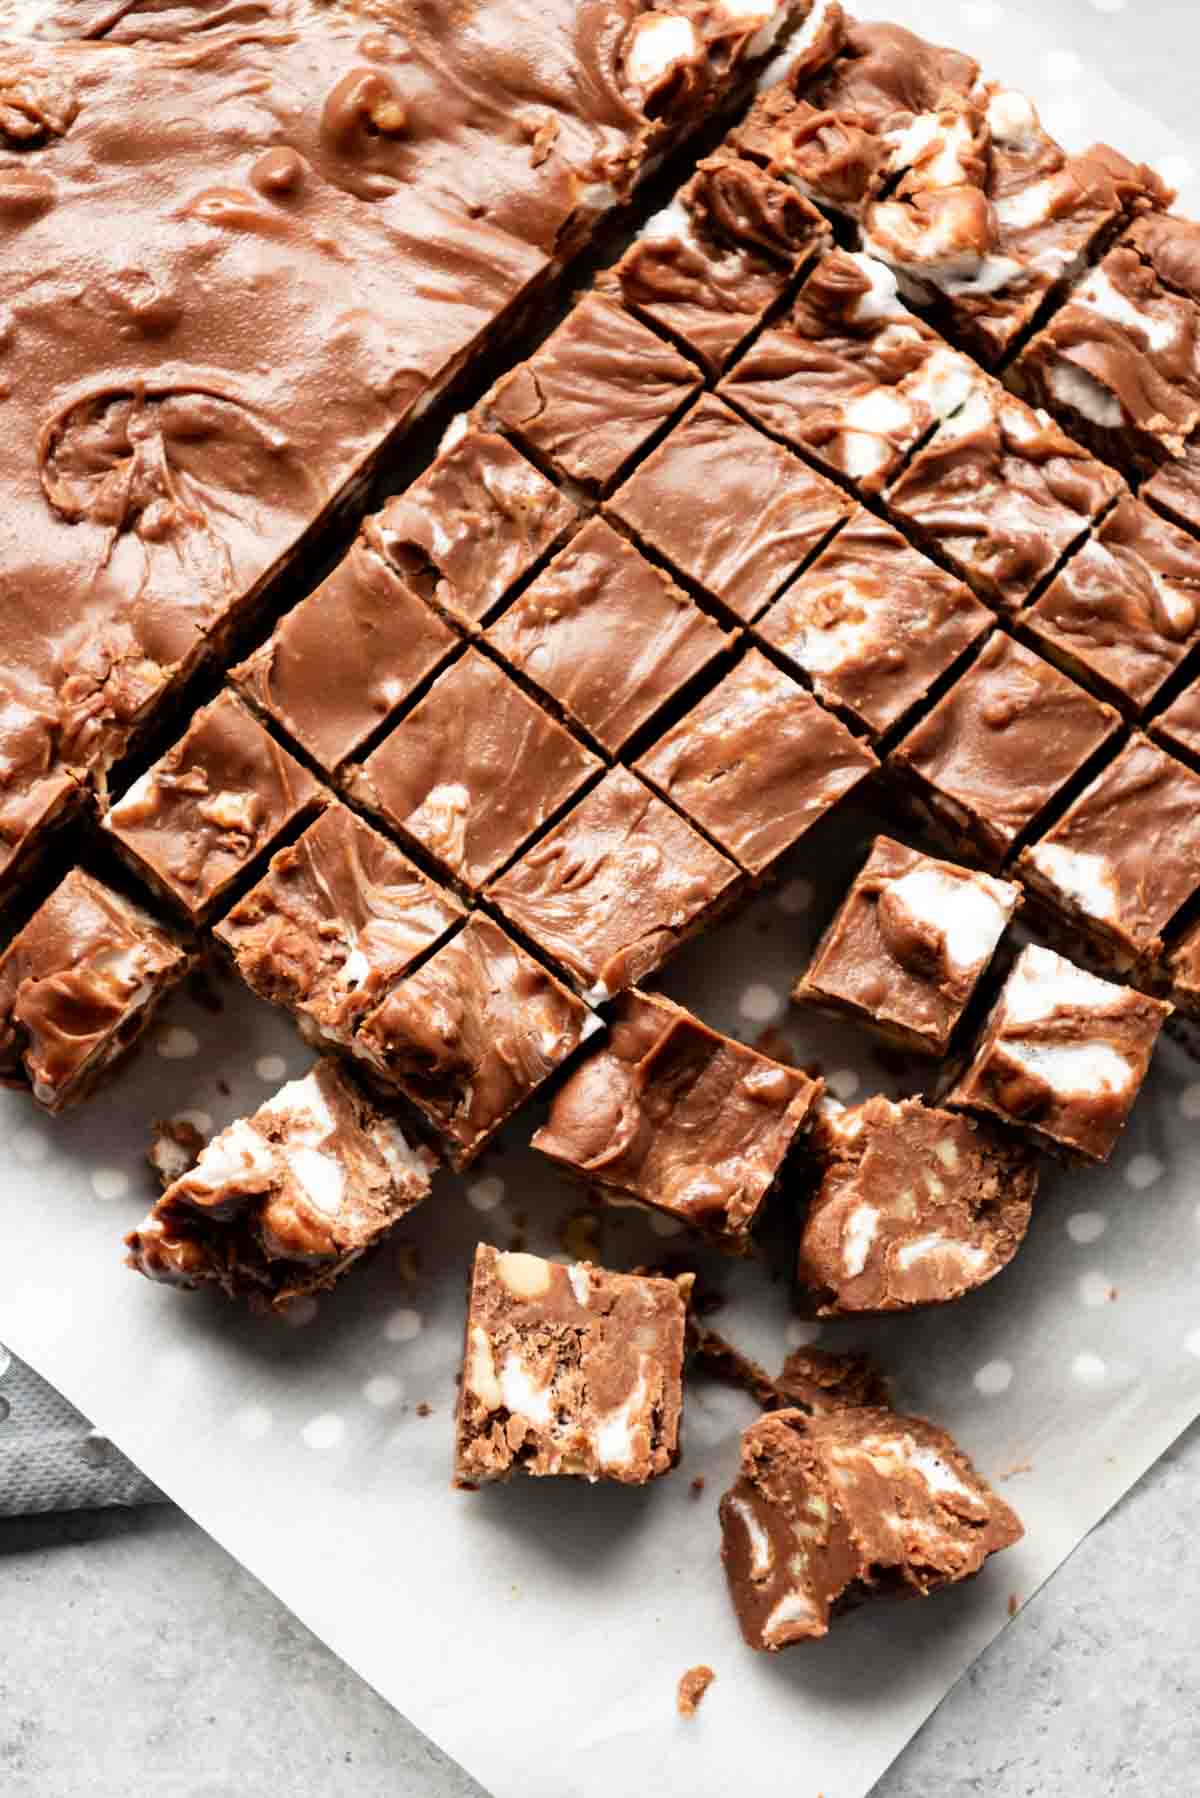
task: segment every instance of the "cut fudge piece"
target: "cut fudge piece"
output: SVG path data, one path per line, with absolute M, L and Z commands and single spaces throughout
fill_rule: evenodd
M 638 761 L 635 769 L 700 826 L 748 873 L 759 877 L 879 765 L 870 749 L 796 682 L 752 649 L 733 670 Z
M 373 519 L 367 521 L 347 556 L 313 592 L 284 616 L 267 642 L 229 676 L 253 707 L 277 722 L 318 764 L 331 771 L 359 750 L 390 713 L 443 661 L 461 640 L 453 630 L 397 576 L 379 550 Z
M 708 1028 L 686 1010 L 656 995 L 629 991 L 617 1002 L 606 1041 L 586 1058 L 556 1094 L 546 1123 L 532 1137 L 534 1147 L 605 1194 L 638 1201 L 675 1216 L 714 1237 L 733 1253 L 748 1253 L 750 1232 L 795 1137 L 806 1125 L 822 1084 Z
M 1180 1037 L 1194 1055 L 1200 1055 L 1200 923 L 1193 923 L 1171 948 L 1156 971 L 1159 984 L 1176 1009 L 1167 1028 Z
M 832 1616 L 872 1596 L 920 1596 L 975 1575 L 990 1555 L 1019 1541 L 1024 1531 L 1014 1512 L 990 1489 L 949 1435 L 924 1420 L 880 1409 L 852 1408 L 810 1418 L 798 1410 L 776 1411 L 758 1420 L 742 1434 L 740 1478 L 721 1501 L 722 1555 L 731 1597 L 745 1641 L 752 1647 L 774 1652 L 792 1643 L 825 1636 Z
M 25 699 L 0 683 L 0 891 L 6 905 L 37 872 L 54 836 L 82 812 L 87 804 L 84 786 L 68 772 L 37 773 L 28 765 L 31 757 L 43 768 L 45 760 L 36 742 L 37 723 Z
M 357 1024 L 388 990 L 465 915 L 455 896 L 436 886 L 389 841 L 340 804 L 333 803 L 290 845 L 277 852 L 263 877 L 216 928 L 215 934 L 252 990 L 268 1001 L 287 1007 L 308 1039 L 350 1046 Z
M 757 618 L 786 582 L 849 515 L 853 505 L 846 495 L 712 396 L 704 396 L 612 497 L 608 507 L 639 539 L 741 620 Z
M 1012 1260 L 1027 1233 L 1037 1184 L 1037 1160 L 1032 1152 L 973 1119 L 910 1099 L 898 1103 L 878 1095 L 855 1107 L 829 1109 L 816 1123 L 810 1140 L 819 1173 L 798 1243 L 798 1277 L 814 1296 L 820 1316 L 898 1311 L 956 1300 L 991 1279 Z
M 439 677 L 413 710 L 407 712 L 362 765 L 348 774 L 347 787 L 353 796 L 467 887 L 476 890 L 503 866 L 555 813 L 571 800 L 602 763 L 485 656 L 472 649 Z
M 1187 686 L 1150 726 L 1151 734 L 1169 750 L 1193 766 L 1200 766 L 1200 682 Z
M 176 904 L 195 922 L 204 921 L 219 909 L 231 886 L 267 852 L 279 836 L 322 802 L 322 791 L 309 771 L 286 752 L 233 693 L 228 690 L 194 716 L 183 737 L 114 804 L 103 824 L 121 853 L 150 884 Z
M 691 1275 L 676 1280 L 611 1272 L 580 1261 L 566 1266 L 523 1253 L 503 1252 L 481 1242 L 476 1251 L 467 1313 L 463 1372 L 456 1424 L 455 1477 L 465 1487 L 508 1478 L 515 1470 L 537 1476 L 570 1475 L 640 1484 L 669 1471 L 678 1461 L 685 1323 Z
M 958 679 L 924 720 L 904 737 L 889 758 L 888 768 L 899 777 L 917 811 L 955 850 L 982 858 L 986 866 L 999 866 L 1047 807 L 1080 772 L 1118 728 L 1119 716 L 1030 650 L 998 631 L 965 674 Z
M 160 999 L 190 968 L 192 958 L 178 938 L 119 893 L 77 868 L 51 893 L 0 956 L 0 1077 L 10 1084 L 27 1085 L 41 1105 L 55 1113 L 85 1097 L 145 1030 Z
M 562 966 L 577 989 L 592 1003 L 599 1003 L 657 970 L 687 937 L 704 927 L 737 890 L 739 871 L 634 775 L 616 768 L 488 890 L 495 903 L 529 940 Z
M 837 476 L 865 492 L 875 492 L 898 473 L 908 455 L 938 422 L 950 415 L 965 398 L 977 374 L 972 365 L 902 304 L 893 274 L 881 263 L 867 256 L 838 251 L 825 256 L 807 278 L 789 315 L 766 329 L 721 384 L 719 392 L 766 429 L 806 452 Z
M 927 856 L 885 836 L 877 837 L 868 859 L 817 946 L 809 968 L 793 990 L 793 998 L 849 1018 L 904 1048 L 941 1056 L 1019 904 L 1021 891 L 1013 884 Z
M 805 571 L 793 581 L 757 623 L 756 634 L 804 673 L 820 699 L 877 739 L 904 719 L 991 625 L 993 616 L 964 583 L 918 552 L 893 527 L 860 508 Z
M 491 428 L 506 431 L 562 477 L 571 479 L 588 489 L 607 490 L 627 464 L 676 413 L 701 384 L 696 366 L 631 314 L 600 294 L 586 296 L 529 360 L 502 378 L 480 404 L 479 417 Z
M 1088 785 L 1049 832 L 1022 851 L 1016 866 L 1021 877 L 1047 908 L 1068 942 L 1082 934 L 1103 965 L 1125 974 L 1140 959 L 1161 953 L 1161 935 L 1200 886 L 1200 777 L 1136 732 L 1112 762 Z
M 473 913 L 463 928 L 414 972 L 400 980 L 365 1019 L 353 1044 L 356 1053 L 422 1111 L 446 1141 L 448 1156 L 458 1169 L 467 1166 L 505 1122 L 600 1024 L 588 1008 L 482 913 Z
M 1187 440 L 1178 456 L 1164 460 L 1151 477 L 1142 481 L 1139 487 L 1140 496 L 1166 517 L 1194 534 L 1200 534 L 1200 435 L 1194 435 Z
M 946 1104 L 993 1116 L 1022 1130 L 1038 1145 L 1083 1161 L 1104 1162 L 1113 1150 L 1143 1083 L 1158 1033 L 1171 1008 L 1166 1003 L 1096 977 L 1048 949 L 1032 944 L 1021 953 L 988 1019 L 973 1061 L 946 1096 Z
M 890 1385 L 887 1377 L 867 1354 L 858 1351 L 840 1352 L 801 1346 L 789 1352 L 773 1383 L 786 1408 L 797 1408 L 811 1415 L 823 1415 L 833 1411 L 857 1408 L 891 1409 Z
M 189 1289 L 213 1284 L 231 1298 L 247 1298 L 255 1308 L 283 1310 L 297 1298 L 328 1288 L 428 1194 L 437 1159 L 428 1148 L 410 1143 L 399 1123 L 370 1101 L 336 1061 L 323 1058 L 302 1078 L 289 1082 L 249 1119 L 239 1119 L 211 1140 L 191 1168 L 166 1189 L 142 1224 L 126 1238 L 129 1265 L 153 1280 Z
M 405 492 L 391 499 L 371 523 L 373 535 L 384 554 L 416 592 L 462 625 L 477 625 L 491 613 L 519 580 L 527 575 L 579 517 L 575 507 L 531 463 L 498 434 L 471 429 L 464 418 L 450 431 L 436 460 Z
M 599 517 L 585 526 L 487 633 L 488 645 L 559 705 L 568 717 L 613 756 L 733 641 L 732 636 L 695 605 L 686 594 Z
M 1044 413 L 1038 413 L 981 373 L 963 407 L 942 425 L 887 494 L 888 508 L 919 542 L 969 583 L 984 600 L 1005 613 L 1019 610 L 1087 531 L 1092 522 L 1124 488 L 1119 476 L 1066 436 Z

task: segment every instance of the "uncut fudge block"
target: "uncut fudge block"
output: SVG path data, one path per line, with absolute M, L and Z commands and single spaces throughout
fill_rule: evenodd
M 506 1120 L 600 1025 L 588 1008 L 482 913 L 473 913 L 463 928 L 414 972 L 400 980 L 364 1020 L 352 1048 L 383 1079 L 400 1090 L 443 1136 L 448 1157 L 457 1168 L 467 1167 Z
M 580 1261 L 567 1267 L 523 1253 L 502 1252 L 482 1242 L 476 1250 L 467 1313 L 463 1372 L 456 1424 L 455 1479 L 464 1486 L 505 1479 L 517 1471 L 536 1476 L 571 1475 L 638 1485 L 670 1471 L 678 1460 L 685 1325 L 691 1275 L 674 1280 L 611 1272 Z
M 705 395 L 611 498 L 609 509 L 651 549 L 744 622 L 757 617 L 791 577 L 849 515 L 853 505 L 846 496 L 784 448 L 748 424 L 717 399 Z
M 746 872 L 759 877 L 879 766 L 872 752 L 794 680 L 752 649 L 736 667 L 637 762 L 636 770 L 711 836 Z
M 981 375 L 962 408 L 943 424 L 888 493 L 887 506 L 900 525 L 915 534 L 917 542 L 967 581 L 985 601 L 1004 613 L 1020 610 L 1123 487 L 1120 477 L 1067 437 L 1051 420 Z
M 187 973 L 193 959 L 179 939 L 119 893 L 77 868 L 51 893 L 0 956 L 0 1076 L 6 1083 L 27 1085 L 41 1106 L 55 1113 L 83 1098 L 145 1031 L 162 996 Z
M 358 1023 L 386 991 L 465 916 L 463 907 L 451 893 L 437 887 L 390 842 L 339 803 L 331 804 L 297 839 L 274 855 L 264 876 L 214 930 L 250 988 L 268 1001 L 287 1007 L 308 1039 L 350 1046 Z
M 437 1158 L 426 1148 L 410 1142 L 398 1122 L 364 1094 L 336 1061 L 323 1058 L 303 1078 L 290 1082 L 248 1119 L 239 1119 L 204 1146 L 191 1169 L 168 1186 L 139 1228 L 127 1236 L 128 1265 L 156 1281 L 184 1288 L 215 1286 L 231 1298 L 247 1298 L 254 1308 L 281 1311 L 299 1297 L 327 1289 L 427 1195 Z
M 727 648 L 734 639 L 606 522 L 596 517 L 584 527 L 486 634 L 491 648 L 550 697 L 567 717 L 612 755 L 620 754 L 632 737 Z
M 276 742 L 241 701 L 228 691 L 195 715 L 182 738 L 114 804 L 103 824 L 120 852 L 138 872 L 196 922 L 207 920 L 220 906 L 232 884 L 289 828 L 320 804 L 324 794 L 311 774 Z
M 448 875 L 474 890 L 486 883 L 603 765 L 489 659 L 473 649 L 440 676 L 414 709 L 406 713 L 361 766 L 348 775 L 347 790 L 403 837 L 431 856 Z
M 887 761 L 920 813 L 952 846 L 992 867 L 999 866 L 1050 803 L 1084 767 L 1118 728 L 1118 715 L 1075 684 L 1049 663 L 999 631 L 921 723 L 902 739 Z
M 875 740 L 899 723 L 990 627 L 994 618 L 963 583 L 914 549 L 892 526 L 859 508 L 816 559 L 757 621 L 756 635 L 804 673 L 821 701 L 849 718 Z
M 1037 1145 L 1074 1159 L 1102 1163 L 1111 1155 L 1144 1080 L 1158 1033 L 1171 1007 L 1130 988 L 1099 979 L 1046 948 L 1031 944 L 1018 959 L 986 1023 L 973 1061 L 946 1096 L 946 1104 L 994 1117 L 1019 1129 Z
M 604 1194 L 635 1200 L 663 1211 L 712 1236 L 731 1253 L 748 1253 L 750 1231 L 798 1133 L 806 1126 L 823 1084 L 712 1030 L 682 1008 L 654 995 L 629 991 L 618 1000 L 604 1044 L 590 1052 L 555 1095 L 547 1122 L 532 1136 L 533 1147 Z
M 585 297 L 528 361 L 503 377 L 480 404 L 479 417 L 491 428 L 507 432 L 540 461 L 588 490 L 607 490 L 625 466 L 678 411 L 701 384 L 695 365 L 627 311 L 599 294 Z
M 989 1281 L 1012 1260 L 1027 1233 L 1037 1184 L 1037 1160 L 1031 1151 L 975 1120 L 910 1099 L 897 1103 L 878 1095 L 858 1106 L 830 1109 L 818 1121 L 809 1139 L 818 1174 L 799 1239 L 798 1280 L 815 1296 L 818 1316 L 885 1313 L 953 1301 Z
M 1200 682 L 1186 688 L 1149 727 L 1152 735 L 1170 751 L 1193 766 L 1200 765 Z
M 733 896 L 740 878 L 737 868 L 627 770 L 616 768 L 537 844 L 488 889 L 496 905 L 531 942 L 564 969 L 574 986 L 592 1003 L 599 1003 L 657 970 L 686 938 L 705 926 Z
M 832 1617 L 870 1596 L 920 1596 L 975 1575 L 990 1555 L 1019 1541 L 1024 1531 L 1016 1515 L 986 1484 L 949 1435 L 922 1419 L 871 1408 L 853 1408 L 811 1418 L 798 1410 L 777 1411 L 754 1422 L 741 1436 L 741 1476 L 721 1501 L 722 1555 L 731 1598 L 745 1640 L 752 1648 L 773 1651 L 826 1635 Z
M 1200 886 L 1200 777 L 1136 732 L 1112 762 L 1087 786 L 1050 831 L 1020 853 L 1016 870 L 1071 940 L 1082 932 L 1091 949 L 1113 971 L 1125 973 L 1140 959 L 1160 955 L 1162 934 Z
M 808 970 L 793 990 L 792 998 L 850 1018 L 903 1048 L 940 1056 L 946 1053 L 951 1037 L 1021 900 L 1019 886 L 927 856 L 882 835 L 816 948 Z

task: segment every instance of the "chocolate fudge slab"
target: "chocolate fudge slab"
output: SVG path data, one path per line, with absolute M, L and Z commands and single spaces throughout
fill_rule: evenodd
M 700 610 L 687 595 L 603 519 L 593 518 L 487 632 L 486 641 L 497 654 L 549 696 L 566 716 L 611 755 L 618 755 L 638 732 L 732 643 L 733 635 Z
M 532 1146 L 603 1194 L 635 1200 L 683 1220 L 734 1254 L 748 1253 L 750 1232 L 798 1133 L 806 1127 L 823 1084 L 710 1029 L 686 1010 L 654 994 L 623 993 L 613 1013 L 607 1038 L 585 1058 L 556 1093 L 546 1123 L 533 1135 Z
M 472 913 L 465 926 L 417 969 L 399 981 L 364 1020 L 354 1040 L 353 1050 L 386 1082 L 398 1089 L 420 1110 L 444 1139 L 447 1155 L 457 1169 L 470 1165 L 505 1121 L 600 1025 L 589 1009 L 483 913 Z
M 852 1408 L 810 1418 L 800 1410 L 775 1411 L 759 1419 L 742 1434 L 740 1478 L 721 1500 L 722 1556 L 732 1601 L 744 1639 L 752 1648 L 774 1652 L 793 1643 L 824 1637 L 835 1614 L 874 1596 L 922 1596 L 975 1575 L 989 1556 L 1019 1541 L 1024 1531 L 1014 1512 L 987 1485 L 949 1435 L 922 1419 L 870 1408 Z
M 943 1057 L 952 1035 L 1022 898 L 1019 886 L 930 857 L 882 835 L 875 840 L 867 861 L 816 947 L 809 968 L 793 989 L 793 999 L 849 1018 L 903 1048 Z
M 350 1046 L 358 1023 L 392 985 L 441 940 L 466 915 L 456 896 L 432 883 L 394 845 L 341 804 L 333 803 L 292 843 L 276 853 L 263 877 L 217 926 L 214 933 L 251 989 L 270 1002 L 287 1007 L 309 1040 Z
M 1114 1149 L 1146 1076 L 1154 1045 L 1171 1006 L 1132 989 L 1103 980 L 1044 947 L 1031 944 L 1021 953 L 987 1021 L 972 1062 L 945 1097 L 945 1104 L 995 1118 L 1018 1129 L 1036 1145 L 1071 1159 L 1096 1163 L 1106 1161 Z
M 455 1479 L 466 1487 L 509 1478 L 515 1471 L 537 1476 L 569 1476 L 642 1484 L 671 1470 L 678 1460 L 685 1325 L 691 1275 L 676 1280 L 613 1272 L 579 1261 L 568 1266 L 480 1243 L 475 1255 L 467 1312 L 463 1372 L 456 1423 Z
M 1082 935 L 1108 970 L 1127 973 L 1141 958 L 1156 958 L 1162 951 L 1161 935 L 1200 886 L 1200 776 L 1136 732 L 1116 757 L 1089 784 L 1050 831 L 1020 853 L 1016 869 L 1070 941 Z
M 126 1238 L 129 1266 L 156 1281 L 183 1288 L 215 1287 L 232 1299 L 247 1299 L 254 1309 L 281 1312 L 299 1298 L 328 1289 L 428 1195 L 437 1160 L 429 1149 L 409 1140 L 398 1121 L 367 1096 L 335 1059 L 319 1060 L 305 1076 L 289 1083 L 249 1118 L 235 1121 L 203 1147 L 193 1166 L 167 1187 L 141 1225 Z
M 443 871 L 473 891 L 482 886 L 553 816 L 567 804 L 603 764 L 487 657 L 472 649 L 438 677 L 414 709 L 406 713 L 362 765 L 347 776 L 348 791 L 392 829 L 432 857 Z
M 541 840 L 487 890 L 494 903 L 531 942 L 564 969 L 571 981 L 590 1003 L 600 1003 L 656 971 L 681 944 L 733 898 L 740 881 L 738 870 L 632 773 L 615 768 Z
M 481 403 L 477 415 L 490 429 L 507 432 L 536 458 L 589 491 L 607 491 L 636 454 L 676 415 L 701 384 L 695 365 L 626 310 L 596 292 L 581 301 L 531 358 L 503 377 Z
M 706 394 L 613 495 L 608 507 L 642 542 L 743 622 L 757 617 L 790 578 L 852 512 L 851 500 L 780 445 L 754 428 L 718 400 Z
M 1119 716 L 1030 650 L 998 631 L 973 663 L 918 725 L 900 740 L 887 762 L 920 815 L 957 851 L 998 868 L 1048 806 L 1118 729 Z
M 809 567 L 788 585 L 755 626 L 755 634 L 801 671 L 821 701 L 846 717 L 874 741 L 900 723 L 992 625 L 993 616 L 961 581 L 915 550 L 890 524 L 859 508 Z
M 1036 1155 L 983 1123 L 911 1098 L 897 1103 L 878 1095 L 852 1108 L 829 1108 L 816 1122 L 810 1141 L 818 1175 L 800 1235 L 797 1277 L 815 1298 L 818 1316 L 886 1313 L 951 1302 L 991 1280 L 1013 1259 L 1027 1232 L 1038 1179 Z
M 0 956 L 0 1077 L 8 1084 L 26 1085 L 40 1105 L 55 1113 L 84 1098 L 145 1031 L 161 998 L 191 968 L 193 958 L 181 940 L 121 894 L 77 868 L 46 898 Z
M 1200 766 L 1200 682 L 1187 686 L 1149 726 L 1150 734 L 1172 753 L 1193 766 Z
M 196 714 L 181 739 L 114 804 L 103 824 L 120 852 L 150 885 L 173 901 L 194 922 L 206 921 L 218 910 L 231 885 L 287 830 L 320 804 L 323 792 L 311 774 L 276 742 L 241 701 L 228 690 Z
M 726 677 L 637 761 L 635 770 L 713 838 L 748 874 L 759 877 L 879 766 L 871 750 L 793 679 L 752 648 Z

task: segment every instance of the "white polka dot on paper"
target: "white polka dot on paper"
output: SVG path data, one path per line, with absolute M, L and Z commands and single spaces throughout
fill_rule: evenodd
M 1066 1229 L 1071 1240 L 1079 1244 L 1087 1244 L 1097 1241 L 1104 1233 L 1107 1227 L 1107 1220 L 1102 1214 L 1091 1211 L 1083 1211 L 1072 1214 L 1067 1220 Z
M 1190 1332 L 1184 1339 L 1184 1346 L 1187 1352 L 1200 1360 L 1200 1328 Z
M 90 1179 L 93 1192 L 101 1200 L 115 1200 L 124 1197 L 129 1190 L 130 1182 L 129 1175 L 122 1169 L 103 1167 L 93 1170 Z
M 258 1078 L 265 1083 L 272 1083 L 283 1079 L 287 1071 L 287 1065 L 283 1057 L 277 1054 L 267 1054 L 256 1059 L 255 1071 Z
M 298 1329 L 311 1325 L 318 1315 L 319 1308 L 317 1299 L 307 1295 L 291 1301 L 282 1314 L 282 1320 L 289 1328 Z
M 1179 1106 L 1182 1115 L 1189 1120 L 1200 1120 L 1200 1083 L 1193 1083 L 1184 1088 L 1180 1095 Z
M 250 1441 L 261 1440 L 269 1433 L 273 1425 L 272 1415 L 266 1407 L 258 1404 L 248 1404 L 235 1412 L 233 1419 L 234 1427 L 243 1438 Z
M 1150 1154 L 1143 1153 L 1132 1156 L 1125 1168 L 1125 1180 L 1128 1185 L 1136 1190 L 1146 1190 L 1160 1179 L 1165 1170 L 1164 1165 L 1160 1159 Z
M 200 1043 L 195 1031 L 183 1026 L 173 1026 L 160 1033 L 156 1042 L 157 1052 L 163 1058 L 169 1060 L 181 1060 L 193 1058 L 199 1053 Z
M 19 1160 L 28 1165 L 36 1165 L 46 1160 L 50 1151 L 49 1140 L 35 1127 L 26 1127 L 17 1131 L 11 1141 L 13 1151 Z
M 404 1385 L 400 1379 L 392 1375 L 381 1374 L 369 1378 L 362 1387 L 362 1394 L 367 1403 L 378 1410 L 395 1405 L 404 1395 Z
M 817 1341 L 821 1333 L 821 1325 L 814 1321 L 797 1318 L 790 1318 L 785 1327 L 785 1340 L 790 1349 L 810 1346 Z
M 677 1236 L 682 1233 L 685 1227 L 681 1220 L 665 1212 L 659 1211 L 654 1211 L 649 1214 L 649 1223 L 651 1231 L 656 1235 L 664 1238 Z
M 815 894 L 813 883 L 806 879 L 800 878 L 785 882 L 779 889 L 776 895 L 777 908 L 788 915 L 800 915 L 809 910 L 813 902 Z
M 847 1102 L 854 1097 L 861 1085 L 860 1076 L 852 1069 L 837 1069 L 826 1077 L 827 1086 L 840 1101 Z
M 420 1334 L 422 1327 L 422 1319 L 419 1312 L 410 1308 L 399 1308 L 391 1313 L 384 1326 L 384 1334 L 389 1342 L 399 1343 L 410 1341 Z
M 504 1180 L 497 1176 L 489 1175 L 473 1181 L 467 1188 L 468 1201 L 473 1208 L 481 1212 L 490 1212 L 502 1202 L 505 1194 Z
M 175 1113 L 173 1121 L 177 1123 L 184 1123 L 192 1125 L 201 1135 L 208 1136 L 214 1132 L 214 1120 L 211 1114 L 205 1110 L 198 1108 L 189 1108 Z
M 1105 1362 L 1095 1354 L 1084 1352 L 1075 1356 L 1071 1365 L 1072 1376 L 1081 1384 L 1094 1386 L 1102 1384 L 1107 1376 L 1107 1368 Z
M 750 1023 L 766 1024 L 778 1014 L 781 1004 L 779 996 L 770 986 L 760 982 L 753 982 L 744 989 L 738 1001 L 738 1008 L 741 1016 Z
M 1061 48 L 1051 50 L 1045 54 L 1042 67 L 1050 79 L 1065 83 L 1075 81 L 1082 72 L 1082 62 L 1078 53 L 1070 49 Z
M 1011 1363 L 1001 1358 L 986 1363 L 977 1370 L 973 1378 L 973 1384 L 976 1390 L 986 1396 L 995 1396 L 1006 1391 L 1011 1384 L 1014 1376 L 1014 1370 Z
M 1090 1270 L 1078 1278 L 1079 1296 L 1083 1304 L 1089 1307 L 1099 1307 L 1111 1301 L 1114 1291 L 1112 1280 L 1102 1270 Z
M 307 1446 L 316 1450 L 325 1450 L 335 1447 L 341 1440 L 345 1431 L 344 1421 L 336 1413 L 321 1413 L 304 1425 L 300 1433 Z

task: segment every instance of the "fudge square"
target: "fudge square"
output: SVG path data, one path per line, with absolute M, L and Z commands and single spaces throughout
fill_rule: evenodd
M 814 951 L 809 968 L 793 989 L 793 999 L 852 1019 L 903 1048 L 939 1056 L 946 1054 L 952 1034 L 1022 899 L 1019 886 L 930 857 L 883 835 L 876 839 L 868 859 Z
M 879 1094 L 852 1108 L 828 1107 L 813 1129 L 810 1144 L 818 1173 L 799 1241 L 798 1278 L 815 1299 L 818 1316 L 885 1313 L 953 1301 L 990 1280 L 1012 1260 L 1027 1233 L 1037 1184 L 1037 1158 L 1031 1150 L 980 1121 L 912 1099 L 896 1102 Z
M 1055 667 L 999 631 L 922 722 L 901 739 L 889 758 L 889 767 L 900 778 L 919 813 L 955 848 L 997 868 L 1049 804 L 1113 735 L 1119 724 L 1118 714 L 1072 682 Z
M 722 1556 L 731 1598 L 744 1639 L 752 1648 L 771 1651 L 826 1635 L 832 1616 L 873 1596 L 922 1596 L 975 1575 L 989 1556 L 1019 1541 L 1024 1531 L 1014 1511 L 986 1484 L 950 1436 L 925 1420 L 881 1409 L 851 1408 L 811 1417 L 799 1410 L 776 1410 L 750 1425 L 741 1438 L 741 1476 L 721 1500 Z
M 364 1020 L 352 1048 L 383 1080 L 403 1093 L 443 1137 L 448 1158 L 460 1169 L 470 1164 L 504 1122 L 601 1025 L 588 1008 L 483 913 L 473 913 L 464 927 L 417 969 L 399 981 Z
M 738 869 L 629 771 L 615 768 L 540 841 L 488 888 L 489 897 L 525 937 L 557 964 L 590 1003 L 600 1003 L 657 970 L 686 938 L 707 925 L 716 911 L 733 897 L 740 880 Z
M 657 995 L 632 990 L 618 1000 L 605 1042 L 587 1055 L 555 1095 L 547 1121 L 531 1138 L 534 1147 L 602 1193 L 643 1202 L 704 1231 L 732 1253 L 748 1253 L 751 1229 L 797 1135 L 806 1126 L 823 1084 L 710 1029 L 686 1010 Z
M 1193 766 L 1200 766 L 1200 682 L 1195 682 L 1184 689 L 1151 724 L 1150 733 L 1167 749 Z
M 55 1113 L 83 1098 L 144 1032 L 162 996 L 186 974 L 193 959 L 180 940 L 121 894 L 81 870 L 75 868 L 42 903 L 0 956 L 0 1080 L 27 1087 L 44 1108 Z
M 761 875 L 878 766 L 873 753 L 790 676 L 777 669 L 757 650 L 751 650 L 733 670 L 636 763 L 636 771 L 702 828 L 753 877 Z
M 458 899 L 426 878 L 394 845 L 341 804 L 333 803 L 291 844 L 276 853 L 262 878 L 216 927 L 214 933 L 251 989 L 268 1001 L 287 1007 L 308 1039 L 350 1046 L 358 1023 L 390 987 L 466 915 Z
M 128 1265 L 154 1280 L 184 1288 L 215 1286 L 231 1298 L 247 1298 L 254 1308 L 281 1311 L 298 1298 L 328 1288 L 428 1194 L 437 1158 L 426 1148 L 408 1140 L 400 1124 L 366 1096 L 340 1064 L 325 1057 L 302 1078 L 289 1082 L 250 1118 L 237 1120 L 210 1141 L 191 1168 L 167 1187 L 141 1225 L 127 1237 Z
M 693 1276 L 670 1279 L 612 1272 L 584 1263 L 565 1265 L 480 1244 L 476 1250 L 467 1311 L 463 1371 L 456 1423 L 455 1483 L 467 1487 L 508 1478 L 516 1470 L 535 1476 L 572 1475 L 639 1485 L 670 1471 L 678 1460 L 687 1307 Z
M 788 580 L 850 514 L 853 503 L 836 487 L 712 396 L 706 395 L 648 456 L 611 498 L 608 507 L 641 541 L 740 620 L 749 622 L 761 613 Z
M 361 766 L 347 775 L 347 790 L 400 836 L 428 854 L 447 875 L 475 891 L 494 874 L 604 765 L 489 658 L 472 649 L 438 677 L 416 707 L 405 714 Z
M 1046 948 L 1032 944 L 1021 953 L 987 1021 L 974 1058 L 946 1096 L 945 1104 L 988 1115 L 1020 1129 L 1036 1144 L 1071 1159 L 1102 1163 L 1111 1155 L 1143 1083 L 1159 1031 L 1172 1008 L 1169 1004 L 1101 979 Z
M 103 824 L 119 850 L 141 876 L 196 922 L 205 921 L 220 908 L 232 884 L 289 828 L 320 803 L 323 793 L 312 775 L 272 738 L 234 693 L 226 691 L 195 715 L 182 738 L 114 804 Z

